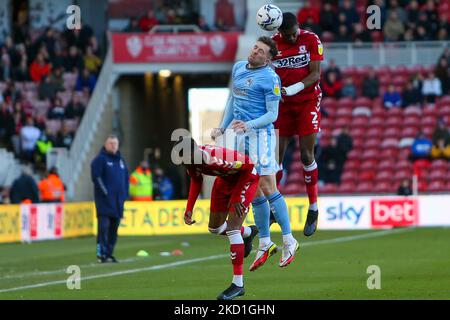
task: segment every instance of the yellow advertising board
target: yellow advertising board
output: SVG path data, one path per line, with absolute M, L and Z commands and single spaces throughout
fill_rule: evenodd
M 197 200 L 193 214 L 193 219 L 197 222 L 193 225 L 189 226 L 184 223 L 183 217 L 187 200 L 167 201 L 139 202 L 126 202 L 124 214 L 119 230 L 119 235 L 154 235 L 207 233 L 210 210 L 210 200 Z M 307 198 L 286 198 L 292 229 L 298 231 L 302 230 L 306 219 L 308 207 L 308 202 Z M 253 213 L 250 211 L 243 225 L 249 225 L 254 224 Z M 273 231 L 280 231 L 279 224 L 274 224 L 271 229 Z
M 21 216 L 20 205 L 0 205 L 0 243 L 15 242 L 21 241 Z
M 94 221 L 95 211 L 93 202 L 83 202 L 79 203 L 65 203 L 63 207 L 64 208 L 63 223 L 63 238 L 82 236 L 90 235 L 94 234 L 93 230 L 94 226 Z

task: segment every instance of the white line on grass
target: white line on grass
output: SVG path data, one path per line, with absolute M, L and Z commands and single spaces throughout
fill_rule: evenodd
M 230 254 L 223 254 L 219 255 L 216 255 L 180 261 L 147 267 L 120 271 L 83 277 L 82 277 L 81 281 L 103 278 L 119 276 L 141 272 L 164 269 L 188 264 L 212 260 L 228 257 Z M 354 241 L 354 240 L 378 237 L 417 230 L 414 228 L 405 228 L 401 229 L 387 230 L 352 236 L 334 238 L 330 239 L 307 242 L 300 246 L 303 247 L 335 243 Z M 59 280 L 57 281 L 53 281 L 5 289 L 0 289 L 0 293 L 17 291 L 26 289 L 30 289 L 61 284 L 65 284 L 68 280 Z

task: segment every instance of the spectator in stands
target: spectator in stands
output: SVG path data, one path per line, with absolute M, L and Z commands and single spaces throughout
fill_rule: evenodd
M 50 81 L 56 87 L 57 91 L 63 91 L 65 90 L 64 85 L 63 68 L 61 67 L 57 67 L 53 69 L 50 76 L 49 75 Z
M 12 69 L 11 64 L 11 60 L 8 52 L 6 47 L 4 45 L 1 49 L 1 53 L 0 68 L 1 70 L 0 79 L 4 81 L 5 80 L 11 78 Z
M 364 25 L 360 23 L 356 23 L 355 25 L 354 23 L 354 32 L 353 41 L 356 43 L 367 42 L 371 42 L 372 40 L 370 34 L 370 33 Z
M 340 98 L 341 94 L 342 85 L 342 81 L 339 79 L 337 79 L 336 73 L 332 72 L 331 72 L 327 74 L 327 76 L 321 86 L 323 93 L 325 97 L 329 97 Z
M 437 40 L 442 40 L 440 41 L 448 40 L 448 36 L 450 32 L 450 26 L 449 22 L 448 15 L 447 13 L 443 13 L 439 15 L 438 27 L 437 25 L 438 30 L 437 33 L 438 33 Z
M 314 23 L 313 19 L 310 17 L 308 17 L 306 21 L 302 26 L 303 29 L 310 31 L 318 35 L 321 35 L 322 31 L 319 24 Z
M 47 114 L 47 118 L 51 120 L 64 120 L 65 118 L 65 109 L 63 105 L 62 100 L 60 97 L 55 97 L 53 100 L 53 104 L 51 108 L 49 108 Z
M 398 2 L 398 0 L 390 0 L 389 3 L 389 8 L 387 12 L 387 15 L 390 16 L 390 13 L 395 11 L 397 13 L 396 14 L 402 23 L 405 24 L 408 22 L 408 15 L 405 9 L 400 6 Z
M 38 96 L 39 100 L 52 100 L 56 96 L 57 92 L 61 90 L 55 82 L 52 82 L 50 77 L 48 76 L 44 76 L 38 87 Z
M 394 85 L 390 84 L 388 87 L 387 92 L 385 92 L 383 99 L 383 104 L 386 109 L 390 109 L 396 107 L 400 107 L 402 103 L 401 96 L 399 92 L 396 89 Z
M 407 22 L 409 27 L 413 29 L 416 27 L 419 21 L 419 14 L 420 10 L 419 9 L 419 5 L 417 0 L 412 0 L 409 5 L 407 9 Z
M 77 82 L 75 88 L 76 91 L 84 91 L 86 88 L 91 95 L 93 91 L 94 90 L 97 79 L 95 75 L 91 74 L 87 68 L 84 68 L 82 73 L 78 75 Z
M 27 61 L 26 59 L 22 59 L 19 66 L 17 68 L 13 69 L 12 78 L 12 80 L 22 82 L 26 82 L 31 81 L 30 75 L 28 70 Z
M 153 201 L 153 182 L 152 171 L 150 170 L 148 161 L 143 160 L 133 173 L 130 175 L 129 182 L 129 189 L 130 199 L 133 201 Z
M 54 135 L 51 130 L 48 128 L 44 131 L 42 131 L 42 133 L 39 139 L 36 144 L 36 146 L 35 159 L 37 164 L 46 164 L 46 156 L 48 152 L 52 149 L 55 144 L 56 139 Z
M 431 159 L 434 160 L 439 159 L 450 160 L 450 144 L 446 142 L 443 138 L 437 140 L 437 142 L 433 144 L 431 151 Z
M 149 32 L 154 26 L 159 24 L 159 23 L 154 14 L 154 11 L 152 10 L 148 10 L 146 14 L 139 20 L 139 26 L 142 32 Z
M 10 201 L 12 204 L 29 203 L 39 203 L 39 192 L 38 187 L 35 181 L 31 175 L 32 173 L 31 168 L 24 166 L 22 170 L 21 176 L 16 179 L 13 183 L 10 190 Z
M 320 9 L 312 5 L 311 1 L 307 0 L 304 3 L 303 7 L 298 11 L 297 15 L 297 19 L 300 25 L 302 25 L 310 18 L 312 19 L 313 23 L 318 24 L 320 23 Z
M 354 85 L 352 77 L 349 77 L 344 80 L 344 85 L 342 89 L 342 97 L 349 97 L 355 99 L 357 94 L 356 86 Z
M 432 140 L 433 144 L 436 146 L 439 140 L 444 140 L 445 145 L 450 144 L 450 129 L 446 127 L 446 125 L 444 119 L 438 119 L 436 128 L 433 133 Z
M 412 195 L 412 191 L 411 184 L 409 179 L 404 179 L 401 184 L 397 190 L 397 195 L 402 196 L 408 196 Z
M 18 89 L 17 88 L 15 83 L 16 82 L 8 80 L 10 81 L 6 81 L 6 87 L 4 91 L 3 92 L 3 97 L 4 101 L 9 102 L 14 102 L 21 97 L 21 91 Z
M 339 11 L 345 15 L 346 25 L 348 30 L 352 30 L 354 25 L 358 23 L 359 23 L 360 19 L 358 12 L 356 10 L 354 5 L 353 5 L 351 0 L 343 0 L 341 5 L 339 9 Z
M 69 55 L 63 59 L 63 65 L 65 72 L 74 73 L 79 74 L 84 67 L 84 62 L 82 57 L 79 52 L 79 49 L 75 46 L 71 46 L 69 50 Z
M 414 87 L 413 82 L 412 80 L 409 80 L 406 85 L 402 93 L 402 107 L 405 108 L 411 105 L 417 105 L 422 103 L 422 99 L 421 92 L 418 88 Z
M 211 27 L 208 25 L 204 16 L 200 15 L 198 18 L 198 20 L 197 24 L 200 29 L 205 32 L 207 32 L 211 31 Z
M 436 77 L 440 80 L 442 89 L 442 94 L 445 95 L 450 94 L 450 66 L 448 61 L 445 57 L 441 57 L 436 67 L 435 72 Z
M 9 108 L 7 103 L 3 102 L 0 106 L 0 142 L 6 146 L 7 148 L 11 148 L 11 138 L 14 134 L 15 126 L 13 114 L 11 109 Z
M 320 178 L 318 179 L 327 183 L 332 183 L 339 184 L 345 160 L 345 156 L 338 147 L 336 137 L 332 137 L 330 141 L 330 145 L 323 148 L 319 162 L 320 166 L 319 171 Z
M 409 158 L 413 161 L 420 160 L 429 160 L 432 146 L 432 144 L 431 140 L 426 137 L 422 131 L 420 131 L 415 138 L 411 147 L 411 154 Z
M 347 26 L 345 24 L 341 24 L 338 28 L 338 32 L 334 39 L 335 42 L 352 42 L 352 36 L 351 36 Z
M 434 0 L 428 0 L 426 3 L 424 12 L 426 15 L 430 28 L 428 31 L 433 35 L 437 33 L 438 27 L 438 20 L 439 20 L 438 16 L 438 12 L 437 12 Z
M 129 22 L 128 26 L 123 30 L 123 32 L 134 33 L 140 32 L 142 31 L 139 25 L 139 21 L 136 17 L 132 17 Z
M 34 158 L 34 154 L 37 142 L 42 132 L 35 126 L 33 117 L 29 117 L 26 121 L 26 125 L 21 128 L 20 133 L 22 157 L 25 161 L 33 162 Z
M 383 28 L 384 39 L 387 41 L 399 41 L 405 30 L 404 24 L 403 23 L 398 16 L 397 11 L 390 11 L 389 16 Z
M 325 79 L 327 77 L 329 73 L 333 72 L 336 74 L 337 78 L 338 79 L 342 79 L 342 73 L 340 69 L 336 64 L 334 60 L 335 59 L 330 59 L 328 63 L 328 65 L 325 71 L 324 75 Z
M 434 72 L 429 72 L 427 78 L 423 81 L 422 90 L 422 94 L 424 97 L 426 103 L 433 104 L 435 103 L 436 97 L 441 97 L 442 93 L 441 81 L 435 76 Z
M 63 121 L 61 129 L 58 132 L 56 136 L 55 147 L 60 148 L 65 148 L 69 150 L 70 150 L 71 145 L 73 142 L 75 136 L 73 131 L 71 129 L 67 124 L 68 123 L 64 122 Z
M 82 51 L 80 52 L 84 52 L 86 47 L 89 43 L 89 39 L 93 36 L 93 29 L 89 26 L 85 24 L 82 23 L 81 28 L 82 29 L 66 29 L 63 35 L 64 38 L 66 39 L 67 45 L 69 48 L 73 46 L 77 47 Z
M 368 74 L 364 79 L 362 83 L 362 95 L 371 99 L 373 99 L 379 96 L 379 81 L 373 68 L 369 68 Z
M 419 14 L 419 20 L 417 24 L 416 31 L 416 40 L 421 41 L 428 41 L 432 40 L 432 34 L 431 32 L 432 26 L 425 12 L 421 11 Z
M 349 133 L 348 127 L 343 127 L 343 128 L 336 138 L 337 142 L 337 147 L 343 155 L 345 160 L 346 159 L 349 152 L 353 149 L 353 140 Z
M 174 187 L 172 182 L 164 173 L 163 169 L 159 168 L 161 167 L 156 167 L 154 171 L 155 183 L 155 199 L 158 200 L 172 200 L 174 195 Z
M 334 29 L 336 24 L 337 24 L 336 13 L 333 9 L 332 3 L 326 2 L 323 4 L 323 8 L 320 14 L 320 27 L 321 27 L 323 31 L 333 32 Z
M 85 68 L 87 68 L 92 74 L 96 74 L 97 75 L 99 73 L 102 62 L 102 61 L 99 57 L 94 54 L 92 47 L 88 46 L 86 50 L 86 53 L 84 57 L 84 62 Z
M 58 174 L 57 167 L 52 167 L 47 173 L 45 178 L 41 180 L 39 184 L 38 183 L 38 188 L 40 192 L 40 198 L 43 203 L 57 203 L 65 201 L 65 188 L 63 183 Z
M 76 92 L 73 92 L 70 100 L 66 107 L 66 110 L 65 115 L 67 119 L 76 119 L 79 123 L 85 111 L 85 107 L 81 101 L 80 97 L 79 96 Z
M 49 75 L 49 74 L 51 70 L 51 65 L 43 59 L 45 58 L 43 56 L 40 52 L 36 57 L 36 58 L 33 62 L 30 67 L 30 76 L 31 80 L 37 83 L 40 82 L 43 77 Z

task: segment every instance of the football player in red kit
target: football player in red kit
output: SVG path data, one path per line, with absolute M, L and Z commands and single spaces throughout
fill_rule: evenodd
M 314 233 L 317 227 L 318 209 L 317 205 L 318 189 L 318 170 L 314 155 L 314 148 L 317 134 L 320 130 L 320 104 L 322 93 L 319 85 L 320 75 L 320 63 L 323 59 L 323 47 L 318 36 L 310 31 L 300 29 L 296 16 L 292 13 L 287 12 L 283 14 L 282 24 L 273 38 L 277 44 L 278 54 L 272 61 L 276 72 L 281 79 L 282 89 L 282 98 L 279 108 L 279 114 L 274 126 L 279 130 L 279 163 L 282 163 L 285 151 L 290 140 L 295 135 L 299 135 L 300 148 L 304 179 L 309 200 L 309 207 L 307 219 L 304 229 L 304 234 L 309 237 Z
M 188 200 L 184 217 L 185 223 L 190 225 L 196 222 L 191 218 L 194 206 L 202 187 L 203 175 L 217 176 L 212 189 L 209 225 L 209 231 L 214 234 L 228 236 L 230 243 L 230 253 L 233 266 L 233 280 L 231 285 L 216 298 L 220 300 L 230 300 L 245 293 L 243 282 L 243 271 L 244 257 L 248 256 L 252 249 L 252 241 L 258 232 L 256 226 L 244 227 L 242 225 L 248 212 L 249 206 L 255 195 L 258 185 L 259 177 L 250 158 L 236 151 L 226 149 L 218 146 L 204 145 L 198 146 L 192 138 L 185 137 L 173 147 L 180 150 L 184 155 L 175 163 L 184 164 L 191 179 Z

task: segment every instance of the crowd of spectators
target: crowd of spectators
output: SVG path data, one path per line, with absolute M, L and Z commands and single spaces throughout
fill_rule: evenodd
M 62 32 L 49 27 L 42 31 L 17 28 L 15 33 L 6 37 L 3 43 L 0 43 L 1 56 L 0 67 L 0 147 L 5 147 L 14 152 L 17 157 L 27 163 L 31 162 L 45 168 L 45 154 L 54 147 L 70 148 L 77 127 L 83 115 L 87 103 L 95 86 L 102 62 L 100 49 L 96 38 L 90 26 L 84 26 L 79 30 L 66 30 Z
M 297 16 L 301 27 L 314 32 L 320 36 L 324 42 L 351 42 L 392 41 L 417 41 L 440 40 L 449 40 L 450 34 L 449 14 L 450 9 L 445 1 L 431 0 L 376 0 L 372 1 L 360 0 L 332 0 L 314 1 L 306 0 L 304 5 L 298 12 Z M 366 12 L 367 7 L 373 4 L 380 8 L 380 30 L 370 30 L 365 26 L 368 16 Z
M 186 1 L 158 1 L 154 3 L 152 7 L 148 9 L 146 13 L 141 16 L 131 17 L 128 26 L 122 31 L 127 32 L 149 32 L 154 26 L 161 25 L 197 25 L 203 32 L 216 31 L 242 31 L 235 18 L 235 8 L 232 2 L 228 0 L 217 0 L 214 5 L 214 25 L 207 24 L 205 17 L 201 15 Z

